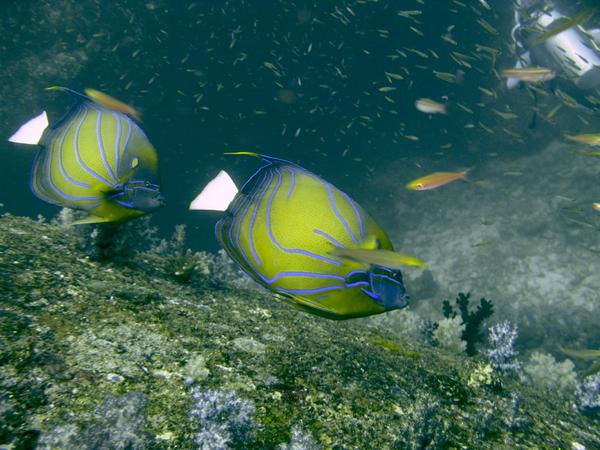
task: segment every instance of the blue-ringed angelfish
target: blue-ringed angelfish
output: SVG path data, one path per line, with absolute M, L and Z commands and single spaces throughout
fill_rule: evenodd
M 395 252 L 387 235 L 363 209 L 346 194 L 318 176 L 295 164 L 281 159 L 247 152 L 238 153 L 262 158 L 264 164 L 248 180 L 239 191 L 227 173 L 222 170 L 203 190 L 190 205 L 190 209 L 217 210 L 226 212 L 216 225 L 216 236 L 226 251 L 254 281 L 279 294 L 298 309 L 332 319 L 345 319 L 376 314 L 406 306 L 408 301 L 398 264 L 406 264 L 424 267 L 422 261 Z
M 75 99 L 75 103 L 61 119 L 49 126 L 46 111 L 22 125 L 8 140 L 13 142 L 40 146 L 33 163 L 30 185 L 34 194 L 42 200 L 60 206 L 86 211 L 90 216 L 74 223 L 123 222 L 150 213 L 162 205 L 159 182 L 157 153 L 142 130 L 130 116 L 139 117 L 137 111 L 125 104 L 107 95 L 91 89 L 86 89 L 84 94 L 62 87 L 51 87 L 47 89 L 69 92 Z

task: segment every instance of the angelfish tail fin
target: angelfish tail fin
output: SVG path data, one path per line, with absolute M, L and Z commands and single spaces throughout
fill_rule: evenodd
M 46 111 L 43 111 L 42 113 L 23 124 L 19 128 L 15 133 L 8 138 L 8 141 L 16 143 L 35 145 L 39 144 L 44 131 L 48 126 L 48 119 Z
M 238 189 L 233 181 L 227 172 L 221 170 L 216 177 L 211 180 L 189 205 L 189 210 L 202 210 L 225 211 L 238 193 Z

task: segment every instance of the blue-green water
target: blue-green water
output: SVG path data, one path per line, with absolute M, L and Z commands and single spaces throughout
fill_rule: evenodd
M 29 118 L 45 109 L 51 117 L 60 117 L 71 101 L 67 96 L 43 91 L 49 85 L 99 89 L 136 107 L 142 114 L 142 127 L 158 151 L 165 205 L 150 217 L 160 237 L 169 238 L 177 224 L 186 224 L 186 248 L 214 253 L 220 248 L 212 230 L 220 213 L 188 211 L 189 202 L 220 169 L 226 169 L 239 185 L 258 168 L 255 159 L 222 155 L 234 151 L 254 151 L 288 159 L 325 178 L 361 204 L 388 233 L 396 249 L 425 260 L 428 270 L 404 269 L 405 286 L 412 299 L 408 315 L 395 312 L 341 326 L 351 336 L 353 323 L 372 326 L 380 333 L 431 346 L 418 326 L 443 320 L 441 302 L 467 291 L 493 301 L 495 313 L 485 323 L 479 358 L 485 354 L 487 327 L 507 319 L 518 326 L 516 346 L 523 369 L 511 379 L 527 386 L 546 383 L 556 393 L 559 381 L 536 378 L 538 372 L 555 370 L 566 392 L 561 404 L 572 415 L 575 385 L 597 370 L 597 357 L 582 358 L 572 351 L 600 348 L 598 325 L 600 302 L 600 213 L 591 206 L 600 200 L 598 157 L 581 154 L 593 148 L 567 142 L 564 134 L 598 133 L 599 119 L 595 111 L 570 104 L 561 91 L 588 105 L 600 97 L 597 89 L 581 92 L 561 73 L 551 82 L 508 90 L 499 72 L 513 66 L 516 58 L 510 37 L 513 15 L 509 2 L 357 1 L 132 1 L 105 2 L 64 0 L 5 2 L 0 13 L 0 133 L 3 139 Z M 29 190 L 29 171 L 35 151 L 4 141 L 0 143 L 0 213 L 51 220 L 60 210 L 37 199 Z M 407 182 L 435 171 L 456 171 L 471 168 L 468 182 L 459 181 L 418 193 L 404 188 Z M 2 269 L 7 271 L 5 293 L 18 292 L 28 298 L 43 287 L 14 275 L 7 258 Z M 360 439 L 328 443 L 324 419 L 307 425 L 324 448 L 358 448 Z M 424 97 L 448 103 L 448 115 L 428 115 L 415 110 L 414 101 Z M 215 337 L 205 355 L 213 375 L 236 358 L 220 355 Z M 94 368 L 74 358 L 68 362 L 86 373 L 114 372 L 139 382 L 140 373 L 122 374 L 117 366 Z M 59 310 L 45 315 L 40 321 L 60 336 L 66 335 Z M 268 449 L 290 434 L 272 416 L 276 439 L 261 437 Z M 246 333 L 248 324 L 232 322 L 224 340 Z M 308 416 L 292 407 L 277 414 L 303 420 Z M 101 404 L 102 393 L 84 401 L 88 412 Z M 589 6 L 575 2 L 563 7 L 571 16 Z M 244 382 L 232 377 L 221 385 L 237 390 Z M 14 255 L 18 250 L 7 236 L 2 250 Z M 453 445 L 478 445 L 478 441 L 453 437 Z M 327 326 L 326 319 L 310 319 L 307 328 Z M 157 357 L 170 370 L 185 363 Z M 597 13 L 582 24 L 590 29 L 600 22 Z M 163 277 L 177 261 L 147 276 Z M 179 328 L 167 337 L 176 340 L 191 330 Z M 12 302 L 5 297 L 3 314 L 14 313 Z M 286 362 L 277 376 L 283 379 L 294 363 Z M 279 331 L 256 331 L 262 341 Z M 383 441 L 389 446 L 403 449 L 403 441 Z M 37 274 L 33 256 L 24 268 Z M 0 446 L 12 442 L 4 428 Z M 119 396 L 132 389 L 106 389 Z M 80 281 L 86 273 L 73 269 L 73 276 Z M 22 226 L 10 223 L 6 236 Z M 447 351 L 456 352 L 457 335 Z M 133 332 L 120 329 L 122 341 Z M 478 437 L 492 442 L 491 432 Z M 131 386 L 145 393 L 142 382 Z M 152 433 L 170 428 L 162 423 Z M 160 307 L 152 319 L 159 324 Z M 260 305 L 268 314 L 269 302 Z M 291 310 L 292 317 L 306 317 Z

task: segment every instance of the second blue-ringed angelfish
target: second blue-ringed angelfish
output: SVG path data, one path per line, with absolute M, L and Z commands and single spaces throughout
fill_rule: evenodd
M 225 215 L 216 224 L 216 236 L 228 254 L 254 281 L 276 293 L 298 309 L 332 319 L 345 319 L 376 314 L 404 307 L 408 302 L 399 266 L 403 261 L 424 268 L 422 261 L 395 252 L 385 231 L 349 196 L 318 176 L 295 164 L 282 159 L 246 152 L 233 153 L 261 158 L 264 164 L 253 174 L 239 190 L 226 172 L 222 170 L 190 204 L 190 209 L 225 211 Z
M 150 213 L 162 205 L 158 167 L 158 159 L 156 151 L 142 130 L 129 115 L 137 116 L 137 111 L 125 104 L 107 95 L 88 88 L 85 95 L 67 88 L 54 86 L 47 90 L 68 92 L 74 97 L 75 103 L 61 119 L 50 125 L 45 111 L 23 125 L 9 138 L 10 142 L 38 145 L 39 149 L 34 161 L 31 174 L 31 189 L 36 196 L 45 201 L 60 206 L 86 211 L 90 216 L 74 223 L 122 222 Z

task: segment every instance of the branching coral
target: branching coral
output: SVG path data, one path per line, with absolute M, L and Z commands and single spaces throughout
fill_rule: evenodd
M 456 302 L 465 329 L 462 333 L 461 337 L 466 343 L 466 352 L 468 356 L 473 356 L 477 353 L 476 344 L 483 341 L 483 335 L 481 331 L 481 326 L 484 320 L 493 315 L 493 307 L 492 302 L 481 297 L 480 304 L 474 312 L 469 310 L 469 304 L 470 294 L 459 293 Z M 445 318 L 453 318 L 457 316 L 457 312 L 454 311 L 454 307 L 451 305 L 449 300 L 443 300 L 443 313 Z

